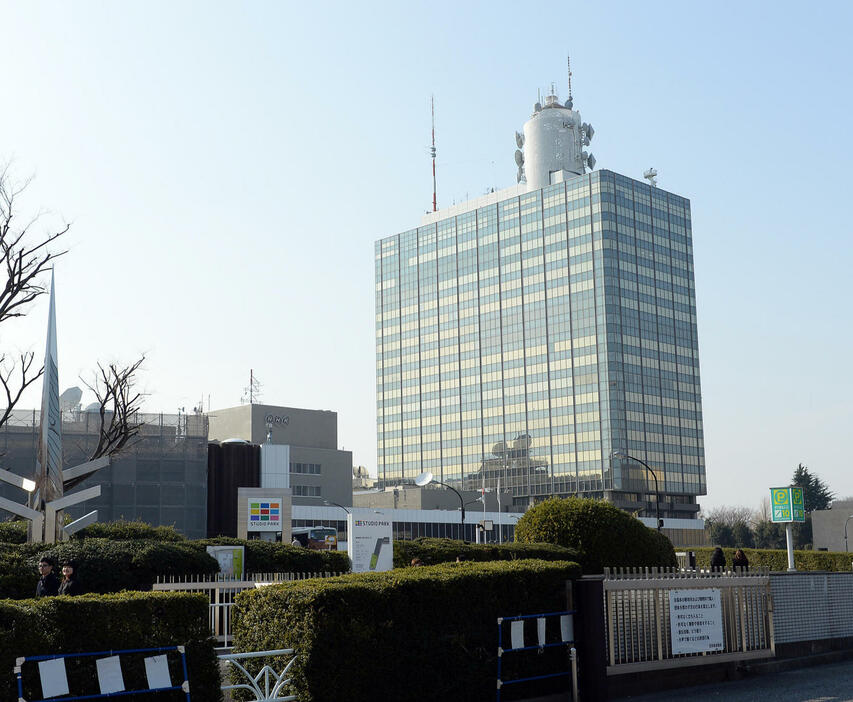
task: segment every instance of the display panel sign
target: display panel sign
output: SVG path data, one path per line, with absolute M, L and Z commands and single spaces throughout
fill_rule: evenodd
M 217 560 L 220 568 L 219 575 L 231 578 L 237 578 L 242 579 L 244 568 L 244 546 L 217 545 L 213 546 L 208 545 L 206 548 L 207 552 Z
M 347 518 L 348 526 L 348 535 L 347 550 L 352 563 L 352 572 L 358 572 L 385 571 L 393 569 L 393 532 L 391 519 L 380 512 L 369 509 L 353 509 Z
M 282 503 L 280 499 L 257 498 L 248 498 L 247 527 L 248 531 L 281 531 L 282 527 Z
M 771 488 L 771 522 L 805 522 L 803 487 L 778 487 L 776 488 Z
M 724 650 L 720 589 L 685 589 L 669 591 L 670 629 L 673 655 L 711 652 Z

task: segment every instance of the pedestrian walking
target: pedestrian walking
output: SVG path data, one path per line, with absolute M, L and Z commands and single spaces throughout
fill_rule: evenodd
M 62 569 L 63 579 L 59 586 L 58 593 L 60 595 L 76 596 L 82 594 L 82 586 L 77 577 L 77 565 L 75 561 L 71 560 L 65 560 L 62 564 Z
M 736 549 L 732 562 L 733 568 L 742 570 L 743 571 L 748 571 L 749 563 L 748 559 L 742 549 Z
M 721 547 L 717 546 L 712 553 L 710 561 L 711 570 L 715 572 L 720 572 L 724 570 L 726 566 L 726 561 L 724 553 Z
M 57 596 L 60 585 L 60 581 L 53 571 L 54 563 L 53 559 L 48 556 L 44 556 L 39 559 L 38 568 L 40 575 L 36 589 L 36 597 Z

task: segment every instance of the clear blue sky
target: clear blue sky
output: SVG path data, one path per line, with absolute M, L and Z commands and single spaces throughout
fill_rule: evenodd
M 71 253 L 57 265 L 61 386 L 75 385 L 100 361 L 128 361 L 146 351 L 147 410 L 172 412 L 210 397 L 213 408 L 237 405 L 252 367 L 263 383 L 263 402 L 338 411 L 340 444 L 375 471 L 375 396 L 373 322 L 373 242 L 416 225 L 431 202 L 429 95 L 435 93 L 440 207 L 515 182 L 514 133 L 527 120 L 538 91 L 554 83 L 565 96 L 565 56 L 572 52 L 575 105 L 597 130 L 592 149 L 601 167 L 638 177 L 650 166 L 658 168 L 660 186 L 692 199 L 709 496 L 701 504 L 757 506 L 770 484 L 785 484 L 798 462 L 804 462 L 842 496 L 853 494 L 846 445 L 851 429 L 851 225 L 845 214 L 853 148 L 850 132 L 851 7 L 849 3 L 566 3 L 120 2 L 1 2 L 3 58 L 0 159 L 12 159 L 18 176 L 36 175 L 23 206 L 72 221 Z M 3 330 L 0 347 L 43 349 L 46 299 L 26 321 Z

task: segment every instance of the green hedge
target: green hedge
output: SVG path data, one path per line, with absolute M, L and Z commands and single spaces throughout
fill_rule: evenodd
M 58 566 L 63 559 L 69 558 L 77 561 L 79 578 L 85 591 L 91 593 L 106 593 L 124 590 L 149 590 L 158 575 L 179 577 L 200 574 L 213 574 L 219 571 L 218 562 L 201 548 L 193 547 L 190 542 L 172 543 L 145 540 L 137 541 L 114 541 L 107 539 L 89 539 L 48 545 L 40 544 L 0 545 L 0 597 L 20 599 L 34 596 L 38 575 L 36 566 L 41 555 L 51 555 Z
M 816 551 L 810 550 L 794 550 L 794 560 L 796 569 L 804 571 L 850 571 L 853 558 L 853 553 Z M 788 564 L 787 550 L 777 549 L 755 549 L 743 548 L 751 567 L 761 567 L 768 568 L 773 571 L 787 571 Z M 710 558 L 714 548 L 690 548 L 696 553 L 696 561 L 697 567 L 704 568 L 710 567 Z M 723 548 L 727 566 L 731 567 L 735 548 Z
M 394 567 L 409 567 L 413 558 L 419 558 L 425 566 L 441 563 L 455 562 L 458 556 L 462 561 L 473 561 L 477 562 L 492 561 L 535 559 L 550 561 L 579 561 L 578 550 L 552 544 L 542 543 L 473 544 L 466 542 L 444 538 L 421 537 L 413 540 L 394 541 Z
M 78 597 L 56 597 L 18 601 L 0 600 L 0 670 L 9 671 L 0 677 L 0 700 L 18 699 L 15 679 L 11 672 L 17 657 L 57 653 L 90 652 L 178 645 L 186 645 L 189 680 L 193 699 L 216 701 L 221 699 L 219 671 L 209 630 L 207 597 L 198 594 L 154 592 L 148 593 L 123 593 L 115 595 L 85 595 Z M 66 667 L 72 692 L 82 695 L 99 693 L 93 658 L 67 660 Z M 147 688 L 141 655 L 123 660 L 123 677 L 127 687 Z M 41 698 L 37 663 L 27 663 L 23 669 L 26 699 Z M 169 653 L 173 683 L 183 679 L 178 657 Z M 161 693 L 156 696 L 158 700 L 179 702 L 185 699 L 184 693 Z M 127 700 L 149 700 L 151 694 L 123 696 Z
M 186 541 L 186 537 L 179 532 L 172 526 L 153 526 L 143 521 L 133 521 L 119 520 L 114 522 L 95 523 L 73 535 L 72 539 L 104 538 L 115 540 L 137 540 L 141 539 L 168 542 L 181 542 Z
M 4 521 L 0 523 L 0 543 L 25 543 L 27 536 L 27 521 Z
M 286 583 L 238 594 L 233 620 L 236 651 L 294 648 L 299 657 L 291 670 L 295 694 L 301 702 L 322 702 L 345 698 L 354 702 L 408 702 L 421 697 L 456 702 L 490 699 L 495 693 L 497 653 L 497 617 L 562 610 L 566 605 L 565 587 L 567 579 L 579 577 L 580 569 L 576 563 L 525 560 L 482 563 L 456 563 Z M 566 653 L 559 646 L 526 659 L 528 675 L 548 665 L 565 667 Z M 506 662 L 507 677 L 520 677 L 518 666 L 526 663 L 520 658 Z
M 58 566 L 65 557 L 77 561 L 79 577 L 86 593 L 107 593 L 125 590 L 150 590 L 157 576 L 183 577 L 216 574 L 219 569 L 217 561 L 206 552 L 206 546 L 218 544 L 243 545 L 246 549 L 246 572 L 350 572 L 350 562 L 346 552 L 325 552 L 260 541 L 243 541 L 227 538 L 176 542 L 142 539 L 117 540 L 104 538 L 90 538 L 54 544 L 0 544 L 0 598 L 24 599 L 34 596 L 38 575 L 36 566 L 41 555 L 51 555 Z
M 516 541 L 523 543 L 545 542 L 578 549 L 581 561 L 585 573 L 601 573 L 604 567 L 673 567 L 677 565 L 674 549 L 669 539 L 656 530 L 650 529 L 626 512 L 603 500 L 570 497 L 565 499 L 551 498 L 530 508 L 518 521 L 515 532 Z
M 207 545 L 241 545 L 245 547 L 246 562 L 244 568 L 247 573 L 285 572 L 321 572 L 348 573 L 352 568 L 346 551 L 320 551 L 294 546 L 257 540 L 241 540 L 229 537 L 216 537 L 214 538 L 185 542 L 191 546 L 204 551 Z

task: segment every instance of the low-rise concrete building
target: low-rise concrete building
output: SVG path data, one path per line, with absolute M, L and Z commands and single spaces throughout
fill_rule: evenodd
M 811 513 L 813 534 L 813 548 L 839 552 L 847 551 L 849 547 L 853 547 L 853 499 L 848 500 L 835 500 L 830 510 L 818 510 Z M 845 532 L 848 537 L 845 541 Z
M 209 437 L 211 441 L 224 441 L 238 439 L 262 446 L 287 447 L 286 451 L 276 450 L 276 463 L 289 467 L 288 483 L 278 483 L 274 487 L 290 487 L 294 505 L 320 505 L 324 500 L 348 506 L 352 505 L 352 452 L 338 449 L 337 412 L 323 410 L 312 410 L 268 405 L 248 404 L 235 407 L 215 410 L 209 414 Z M 265 477 L 265 471 L 271 462 L 262 458 L 261 487 L 273 487 Z

